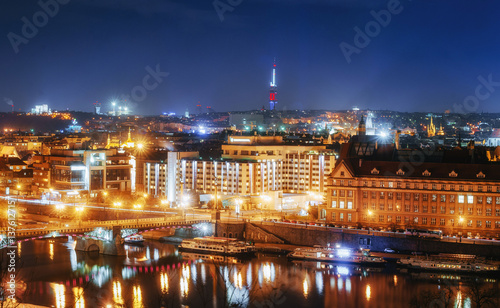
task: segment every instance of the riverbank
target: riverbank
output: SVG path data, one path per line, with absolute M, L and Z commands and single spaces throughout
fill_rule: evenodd
M 374 251 L 383 252 L 387 247 L 400 251 L 409 252 L 421 252 L 425 254 L 449 253 L 466 254 L 473 254 L 479 256 L 496 259 L 500 258 L 500 243 L 489 243 L 485 241 L 460 242 L 458 238 L 454 242 L 436 239 L 427 239 L 389 232 L 370 232 L 363 230 L 358 230 L 297 225 L 293 224 L 262 222 L 231 222 L 217 224 L 217 235 L 231 237 L 256 243 L 266 243 L 274 245 L 278 244 L 304 246 L 341 244 L 343 246 L 354 248 L 365 248 Z

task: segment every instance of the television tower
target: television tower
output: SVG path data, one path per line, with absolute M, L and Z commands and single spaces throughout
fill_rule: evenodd
M 273 66 L 272 77 L 272 81 L 270 84 L 270 109 L 271 111 L 275 109 L 275 105 L 278 103 L 276 99 L 277 90 L 276 79 L 276 59 L 274 59 Z

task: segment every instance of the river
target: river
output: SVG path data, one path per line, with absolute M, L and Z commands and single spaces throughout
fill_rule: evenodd
M 244 261 L 231 258 L 181 253 L 177 251 L 176 246 L 154 241 L 146 241 L 143 246 L 126 246 L 127 256 L 123 257 L 104 256 L 96 253 L 75 252 L 71 241 L 64 239 L 26 241 L 18 245 L 16 269 L 17 281 L 17 293 L 22 302 L 31 303 L 49 307 L 93 307 L 257 307 L 410 307 L 411 301 L 417 299 L 427 307 L 431 301 L 439 307 L 450 298 L 455 307 L 470 307 L 472 298 L 466 294 L 470 284 L 481 285 L 483 289 L 499 289 L 498 278 L 461 276 L 456 274 L 422 273 L 404 272 L 391 265 L 381 268 L 332 265 L 315 262 L 293 262 L 282 256 L 258 254 L 254 259 Z M 498 292 L 494 300 L 498 301 Z

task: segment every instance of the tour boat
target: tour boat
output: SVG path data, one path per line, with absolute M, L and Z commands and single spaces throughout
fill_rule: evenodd
M 413 269 L 422 270 L 443 271 L 464 272 L 487 273 L 499 272 L 499 267 L 498 263 L 493 263 L 477 257 L 473 255 L 461 255 L 457 254 L 449 255 L 441 254 L 439 255 L 424 257 L 413 257 L 403 258 L 398 261 L 398 265 Z
M 255 246 L 249 244 L 244 242 L 239 241 L 234 238 L 208 237 L 199 237 L 192 239 L 186 239 L 182 241 L 179 247 L 179 251 L 185 251 L 215 254 L 230 255 L 247 255 L 255 253 Z
M 144 242 L 144 239 L 142 235 L 138 234 L 137 234 L 135 235 L 134 235 L 127 237 L 124 239 L 125 243 L 130 244 L 139 244 Z
M 385 265 L 386 261 L 382 258 L 373 256 L 370 254 L 369 250 L 365 249 L 354 250 L 346 248 L 315 247 L 311 248 L 297 248 L 287 256 L 292 259 L 313 261 L 332 262 L 359 264 L 381 265 Z

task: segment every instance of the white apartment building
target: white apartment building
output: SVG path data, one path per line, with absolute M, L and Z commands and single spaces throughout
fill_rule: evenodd
M 200 160 L 197 152 L 169 152 L 167 161 L 145 162 L 144 169 L 144 181 L 147 193 L 159 197 L 166 197 L 171 202 L 178 201 L 184 191 L 192 190 L 202 194 L 214 194 L 216 189 L 219 196 L 230 195 L 254 195 L 265 194 L 272 191 L 280 191 L 292 193 L 302 193 L 311 192 L 322 193 L 326 191 L 327 178 L 335 164 L 335 154 L 324 145 L 289 145 L 284 143 L 281 136 L 230 136 L 227 144 L 222 146 L 222 158 L 218 160 Z

